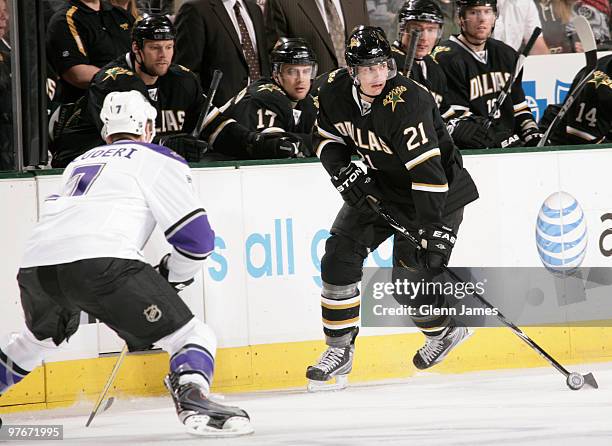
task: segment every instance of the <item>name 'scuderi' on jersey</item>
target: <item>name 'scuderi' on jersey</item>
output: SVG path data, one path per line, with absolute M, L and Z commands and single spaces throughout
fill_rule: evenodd
M 356 128 L 352 122 L 347 121 L 335 123 L 334 126 L 340 134 L 346 137 L 350 137 L 354 142 L 358 148 L 373 151 L 384 152 L 390 155 L 394 154 L 388 146 L 383 140 L 370 130 L 367 131 L 367 139 L 366 141 L 362 135 L 362 131 L 360 128 Z
M 470 79 L 470 101 L 480 97 L 499 92 L 502 90 L 506 82 L 510 78 L 510 73 L 506 72 L 493 71 L 475 76 Z

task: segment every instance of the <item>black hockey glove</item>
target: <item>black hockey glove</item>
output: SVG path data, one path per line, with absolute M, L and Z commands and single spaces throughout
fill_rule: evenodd
M 209 144 L 205 141 L 200 140 L 186 133 L 179 133 L 177 134 L 167 135 L 159 137 L 159 144 L 168 147 L 183 157 L 188 162 L 199 162 L 204 154 L 208 152 L 209 148 Z
M 486 118 L 478 116 L 471 115 L 466 117 L 450 120 L 447 126 L 448 131 L 456 145 L 461 149 L 485 149 L 493 146 L 494 144 L 488 130 L 485 128 Z
M 420 243 L 422 248 L 421 253 L 420 260 L 423 266 L 428 269 L 437 270 L 447 265 L 456 240 L 456 236 L 452 229 L 441 224 L 430 224 L 419 230 Z
M 247 151 L 253 159 L 276 159 L 300 157 L 303 144 L 301 139 L 295 135 L 287 132 L 262 133 L 258 132 L 250 132 L 247 138 Z
M 352 163 L 343 168 L 336 174 L 331 177 L 331 182 L 341 195 L 344 200 L 348 205 L 359 209 L 363 211 L 371 211 L 372 209 L 367 200 L 367 196 L 371 196 L 378 202 L 382 194 L 372 178 L 356 164 Z
M 532 127 L 527 128 L 529 129 L 524 130 L 522 134 L 522 138 L 524 143 L 524 146 L 529 147 L 533 147 L 537 146 L 541 139 L 542 139 L 543 135 L 535 124 L 534 122 Z
M 167 263 L 170 257 L 170 254 L 166 254 L 160 261 L 159 265 L 156 268 L 161 276 L 168 281 L 169 284 L 178 292 L 182 291 L 185 288 L 190 285 L 194 282 L 194 277 L 186 281 L 180 282 L 173 282 L 169 281 L 169 270 L 167 266 Z

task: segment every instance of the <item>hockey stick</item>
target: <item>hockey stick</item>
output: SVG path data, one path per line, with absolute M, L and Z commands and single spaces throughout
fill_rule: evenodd
M 555 368 L 566 377 L 566 384 L 573 390 L 579 390 L 585 384 L 597 389 L 598 385 L 592 373 L 587 373 L 585 376 L 575 372 L 570 372 L 566 369 L 557 361 L 518 327 L 510 321 L 506 319 L 500 311 L 492 305 L 482 296 L 475 291 L 472 296 L 489 309 L 495 310 L 496 317 L 505 325 L 511 329 L 514 333 L 551 364 Z M 422 248 L 418 240 L 385 209 L 381 206 L 380 202 L 369 196 L 368 200 L 373 209 L 393 228 L 397 231 L 414 246 L 417 250 L 421 250 Z M 445 266 L 443 270 L 459 283 L 466 282 L 449 268 Z
M 123 348 L 113 368 L 104 388 L 103 389 L 92 411 L 86 424 L 86 427 L 89 427 L 93 419 L 99 411 L 100 408 L 105 397 L 114 381 L 118 371 L 128 351 L 127 343 Z M 111 406 L 114 401 L 114 397 L 111 397 L 106 403 L 103 409 L 102 408 L 102 412 L 106 410 Z
M 417 44 L 421 34 L 421 30 L 417 29 L 413 29 L 410 34 L 410 43 L 408 48 L 406 54 L 404 62 L 405 77 L 409 78 L 411 72 L 415 57 Z
M 557 125 L 569 110 L 580 93 L 594 74 L 597 67 L 597 47 L 591 27 L 588 21 L 585 17 L 578 15 L 572 20 L 577 34 L 582 44 L 585 54 L 586 59 L 585 74 L 583 77 L 567 95 L 560 110 L 550 124 L 537 146 L 542 148 L 548 141 L 549 136 Z
M 509 94 L 512 87 L 518 78 L 524 66 L 526 59 L 537 39 L 542 31 L 540 27 L 535 27 L 530 38 L 518 58 L 513 75 L 507 80 L 505 84 L 493 105 L 493 106 L 487 118 L 485 125 L 485 129 L 489 129 L 501 107 Z
M 203 130 L 206 117 L 208 114 L 212 105 L 213 99 L 216 93 L 221 79 L 223 74 L 220 70 L 214 70 L 213 75 L 206 100 L 198 119 L 197 123 L 192 132 L 191 137 L 198 138 Z

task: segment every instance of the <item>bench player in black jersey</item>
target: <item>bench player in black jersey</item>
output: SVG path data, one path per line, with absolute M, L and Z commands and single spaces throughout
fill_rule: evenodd
M 232 118 L 249 129 L 266 133 L 289 132 L 299 137 L 303 142 L 301 153 L 306 156 L 313 156 L 311 135 L 317 112 L 314 97 L 310 94 L 313 79 L 317 76 L 316 56 L 307 42 L 300 38 L 281 38 L 279 43 L 271 50 L 272 78 L 262 78 L 248 86 L 221 108 L 225 115 Z
M 173 63 L 175 29 L 169 18 L 161 14 L 150 14 L 134 24 L 131 51 L 106 65 L 95 75 L 84 99 L 78 103 L 70 116 L 61 117 L 52 135 L 51 151 L 53 155 L 52 166 L 64 167 L 77 156 L 102 143 L 99 133 L 102 126 L 99 115 L 105 97 L 109 92 L 138 90 L 157 108 L 156 131 L 156 141 L 174 150 L 190 162 L 197 162 L 210 145 L 213 150 L 233 159 L 292 157 L 297 155 L 297 140 L 287 141 L 286 137 L 269 137 L 248 130 L 213 107 L 204 121 L 204 126 L 199 139 L 189 135 L 195 127 L 205 102 L 197 76 L 185 67 Z
M 411 30 L 419 30 L 421 34 L 417 44 L 414 62 L 411 69 L 410 77 L 428 88 L 432 94 L 441 112 L 443 118 L 446 118 L 450 108 L 446 100 L 447 94 L 447 86 L 446 75 L 442 69 L 430 54 L 440 40 L 443 30 L 444 18 L 439 6 L 431 0 L 409 0 L 403 4 L 398 13 L 399 37 L 392 45 L 392 54 L 400 73 L 405 74 L 409 62 L 406 56 L 410 43 Z
M 606 55 L 598 60 L 597 68 L 593 76 L 586 84 L 584 88 L 576 98 L 574 103 L 552 132 L 549 140 L 551 145 L 605 144 L 612 142 L 612 55 Z M 549 105 L 540 123 L 541 130 L 545 131 L 560 108 L 560 105 Z M 576 75 L 570 88 L 570 93 L 576 84 L 584 77 L 586 68 L 582 68 Z
M 497 18 L 497 0 L 457 0 L 457 9 L 461 30 L 460 35 L 454 35 L 437 47 L 432 55 L 445 72 L 448 85 L 448 101 L 456 117 L 470 115 L 469 118 L 451 122 L 449 130 L 459 148 L 474 148 L 497 147 L 508 145 L 536 146 L 542 136 L 534 120 L 521 85 L 522 75 L 517 78 L 508 97 L 494 117 L 494 124 L 488 132 L 483 124 L 493 107 L 507 79 L 511 77 L 515 69 L 518 53 L 506 44 L 490 37 Z
M 396 73 L 396 66 L 383 30 L 377 27 L 362 26 L 355 29 L 347 40 L 346 57 L 348 68 L 331 72 L 319 91 L 319 115 L 312 139 L 316 152 L 333 183 L 345 201 L 332 226 L 321 263 L 323 328 L 328 347 L 317 364 L 308 367 L 306 374 L 312 386 L 322 385 L 333 378 L 345 378 L 352 368 L 354 342 L 358 332 L 360 305 L 358 283 L 361 279 L 363 263 L 368 254 L 395 232 L 369 205 L 367 197 L 372 196 L 394 211 L 400 220 L 419 238 L 424 249 L 419 252 L 402 237 L 395 237 L 393 256 L 394 274 L 399 269 L 413 281 L 430 280 L 440 275 L 440 268 L 448 262 L 463 215 L 463 207 L 478 197 L 476 188 L 468 172 L 462 167 L 462 158 L 451 139 L 430 92 L 420 85 Z M 428 368 L 442 360 L 454 346 L 467 337 L 468 330 L 447 316 L 433 317 L 413 317 L 414 324 L 425 334 L 426 343 L 414 356 L 413 362 L 418 369 Z M 427 305 L 442 309 L 446 304 L 443 296 L 418 295 L 409 303 L 416 306 Z M 357 153 L 368 167 L 366 172 L 350 160 Z

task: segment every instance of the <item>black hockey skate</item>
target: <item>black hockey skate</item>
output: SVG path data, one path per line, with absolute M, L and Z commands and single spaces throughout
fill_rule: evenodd
M 417 369 L 426 369 L 442 361 L 447 356 L 450 351 L 466 339 L 472 334 L 466 327 L 453 324 L 442 334 L 437 336 L 426 336 L 426 344 L 418 350 L 414 356 L 413 363 Z
M 328 347 L 319 360 L 317 364 L 307 367 L 306 376 L 309 380 L 308 387 L 308 391 L 313 392 L 325 390 L 340 390 L 345 388 L 348 384 L 347 375 L 351 372 L 354 353 L 354 344 L 344 347 Z M 325 383 L 333 379 L 335 379 L 335 383 Z
M 171 373 L 163 380 L 174 401 L 179 419 L 186 427 L 188 432 L 195 435 L 214 437 L 221 437 L 240 436 L 250 434 L 254 431 L 247 413 L 240 408 L 222 405 L 214 402 L 207 398 L 202 391 L 201 387 L 194 383 L 179 384 L 179 374 Z

